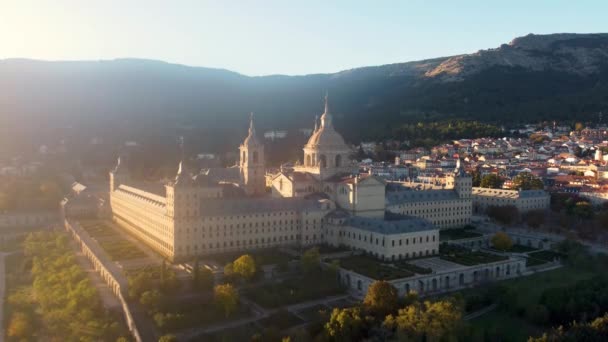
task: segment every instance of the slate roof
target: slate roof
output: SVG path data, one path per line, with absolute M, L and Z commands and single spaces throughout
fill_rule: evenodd
M 310 200 L 299 198 L 237 198 L 233 199 L 211 199 L 202 201 L 200 211 L 200 216 L 226 216 L 244 214 L 249 214 L 284 211 L 295 211 L 318 210 L 322 210 L 322 203 L 316 200 Z
M 388 191 L 386 195 L 387 201 L 389 205 L 396 205 L 404 203 L 421 202 L 435 201 L 454 200 L 459 198 L 458 194 L 453 190 L 439 190 L 435 189 L 433 190 L 422 190 L 416 191 L 412 190 L 389 192 Z
M 389 221 L 378 218 L 373 218 L 356 216 L 352 216 L 345 219 L 343 225 L 352 227 L 372 232 L 389 235 L 425 231 L 436 230 L 437 228 L 430 222 L 421 218 L 411 217 L 405 217 L 400 220 L 393 220 Z

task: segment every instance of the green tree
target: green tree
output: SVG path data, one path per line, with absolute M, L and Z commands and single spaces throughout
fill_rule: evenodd
M 162 298 L 162 294 L 157 290 L 153 290 L 149 290 L 142 293 L 140 299 L 140 303 L 147 308 L 150 312 L 154 312 L 158 311 L 159 308 L 161 303 Z
M 502 187 L 502 183 L 503 183 L 501 179 L 498 175 L 492 173 L 492 174 L 485 175 L 482 179 L 480 183 L 480 187 L 498 189 Z
M 320 270 L 320 254 L 318 248 L 314 247 L 304 252 L 301 258 L 301 265 L 304 272 L 308 274 L 312 273 L 316 271 Z
M 498 232 L 491 238 L 491 242 L 494 247 L 495 248 L 502 251 L 506 251 L 511 249 L 513 245 L 513 242 L 509 235 L 503 232 Z
M 255 274 L 256 270 L 256 265 L 254 259 L 250 255 L 246 254 L 241 256 L 233 262 L 233 271 L 237 274 L 243 278 L 247 280 L 251 280 Z
M 505 205 L 503 206 L 488 206 L 486 209 L 486 214 L 493 219 L 501 223 L 506 224 L 510 224 L 514 221 L 519 217 L 519 211 L 516 206 L 510 205 Z
M 404 308 L 399 310 L 397 316 L 389 315 L 385 317 L 384 326 L 390 329 L 396 330 L 399 340 L 424 340 L 429 341 L 450 340 L 454 339 L 458 330 L 462 323 L 462 310 L 454 301 L 448 300 L 443 300 L 434 302 L 426 301 L 423 303 L 417 302 Z
M 238 303 L 238 294 L 235 288 L 230 284 L 221 284 L 215 286 L 214 291 L 214 299 L 216 304 L 224 311 L 225 317 L 229 317 L 234 311 L 237 307 Z
M 22 312 L 15 312 L 12 316 L 8 325 L 7 331 L 7 335 L 18 340 L 25 339 L 27 340 L 32 331 L 32 325 L 31 320 L 29 316 Z
M 540 190 L 544 189 L 544 184 L 540 179 L 529 172 L 522 172 L 513 178 L 512 188 L 518 190 L 516 189 L 527 190 Z
M 363 303 L 368 310 L 380 317 L 383 317 L 390 313 L 394 312 L 397 308 L 398 302 L 398 291 L 393 285 L 386 281 L 383 280 L 379 281 L 375 281 L 369 285 L 367 293 L 364 299 Z
M 171 334 L 166 334 L 168 335 L 164 335 L 159 338 L 158 342 L 177 342 L 178 340 L 176 336 Z
M 352 308 L 346 308 L 342 309 L 338 308 L 333 309 L 329 320 L 325 325 L 325 331 L 331 340 L 339 342 L 344 341 L 353 341 L 360 340 L 361 333 L 363 329 L 363 324 L 364 322 L 359 308 L 354 307 Z
M 590 219 L 593 217 L 594 213 L 593 208 L 591 204 L 585 201 L 581 201 L 577 202 L 573 210 L 573 214 L 578 217 L 582 219 Z

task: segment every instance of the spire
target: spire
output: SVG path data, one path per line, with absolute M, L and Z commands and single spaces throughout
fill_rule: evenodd
M 327 127 L 331 127 L 332 125 L 332 117 L 329 110 L 328 97 L 328 92 L 326 92 L 325 99 L 325 109 L 323 114 L 321 117 L 321 126 L 322 128 Z
M 250 114 L 250 121 L 249 134 L 250 136 L 254 136 L 255 134 L 255 130 L 253 120 L 254 113 L 252 111 Z
M 250 124 L 249 128 L 248 135 L 245 139 L 242 145 L 245 146 L 256 145 L 260 145 L 256 137 L 256 134 L 253 119 L 253 112 L 251 112 L 250 115 Z
M 315 133 L 318 129 L 318 125 L 319 117 L 317 114 L 315 117 L 314 124 L 314 128 L 313 133 Z
M 121 158 L 120 155 L 117 159 L 117 163 L 115 167 L 112 172 L 115 174 L 119 173 L 123 173 L 125 170 L 125 166 L 123 166 L 121 162 Z
M 175 180 L 175 184 L 178 185 L 183 185 L 188 184 L 192 182 L 192 179 L 190 175 L 187 171 L 186 167 L 183 161 L 184 160 L 180 161 L 177 173 Z

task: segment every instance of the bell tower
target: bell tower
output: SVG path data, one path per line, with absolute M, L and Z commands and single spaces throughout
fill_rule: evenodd
M 253 121 L 253 113 L 250 114 L 250 124 L 248 136 L 246 138 L 239 148 L 240 162 L 240 177 L 241 183 L 244 188 L 247 195 L 261 195 L 265 193 L 265 174 L 264 151 L 264 146 L 257 139 Z

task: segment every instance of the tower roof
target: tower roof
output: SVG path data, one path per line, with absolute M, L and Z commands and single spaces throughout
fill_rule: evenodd
M 179 166 L 175 180 L 174 184 L 177 185 L 190 185 L 194 182 L 191 176 L 187 170 L 183 162 L 184 161 L 180 161 Z
M 248 134 L 243 143 L 242 146 L 256 146 L 261 145 L 256 136 L 256 134 L 253 119 L 253 113 L 250 113 L 250 124 Z
M 112 169 L 112 173 L 117 174 L 123 174 L 127 173 L 126 165 L 123 165 L 122 161 L 121 163 L 121 159 L 120 155 L 117 159 L 117 163 L 113 170 Z
M 321 117 L 321 125 L 313 134 L 309 139 L 306 145 L 307 148 L 313 148 L 317 149 L 322 148 L 328 148 L 333 150 L 337 149 L 342 150 L 349 150 L 348 146 L 345 144 L 344 140 L 340 134 L 336 132 L 333 126 L 332 117 L 329 107 L 327 94 L 325 97 L 325 109 L 323 114 Z

